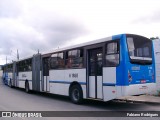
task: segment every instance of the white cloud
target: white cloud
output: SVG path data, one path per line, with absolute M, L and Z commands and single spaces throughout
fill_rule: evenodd
M 39 50 L 41 51 L 45 51 L 59 47 L 63 46 L 70 43 L 70 42 L 74 43 L 83 42 L 92 39 L 102 37 L 106 37 L 114 34 L 127 33 L 134 33 L 150 37 L 159 35 L 159 30 L 160 26 L 158 17 L 160 9 L 160 5 L 158 0 L 99 0 L 0 0 L 0 42 L 1 40 L 0 49 L 0 64 L 5 63 L 5 55 L 9 56 L 11 54 L 10 51 L 16 51 L 18 48 L 21 56 L 31 55 Z
M 77 21 L 70 18 L 62 14 L 59 14 L 52 9 L 48 9 L 50 8 L 46 7 L 46 10 L 44 4 L 38 4 L 37 6 L 38 1 L 26 1 L 25 0 L 23 4 L 18 1 L 12 5 L 9 1 L 7 2 L 3 2 L 3 5 L 7 5 L 8 7 L 3 8 L 0 14 L 0 38 L 1 42 L 0 49 L 0 55 L 2 59 L 0 59 L 1 62 L 3 58 L 3 64 L 5 61 L 4 55 L 11 56 L 12 56 L 11 51 L 16 51 L 18 48 L 21 57 L 27 56 L 31 55 L 39 50 L 41 51 L 45 51 L 49 49 L 53 49 L 58 46 L 60 46 L 66 43 L 66 42 L 86 33 L 87 31 L 83 25 L 83 24 L 77 22 Z M 19 6 L 21 3 L 23 7 L 18 9 L 13 6 Z M 21 12 L 17 11 L 21 9 Z M 10 8 L 9 6 L 11 6 L 11 10 Z M 3 11 L 8 11 L 6 12 Z

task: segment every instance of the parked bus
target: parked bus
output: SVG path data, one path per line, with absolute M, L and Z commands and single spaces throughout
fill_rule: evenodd
M 154 57 L 153 50 L 152 41 L 145 37 L 137 35 L 129 34 L 121 34 L 119 35 L 115 35 L 111 37 L 104 38 L 62 49 L 56 50 L 50 53 L 42 54 L 36 54 L 29 58 L 17 61 L 13 63 L 13 79 L 10 80 L 11 86 L 24 88 L 27 93 L 31 90 L 48 93 L 69 96 L 72 102 L 77 104 L 82 102 L 83 99 L 95 99 L 104 101 L 108 101 L 113 99 L 117 99 L 123 96 L 134 95 L 138 95 L 148 93 L 154 90 L 156 86 Z
M 156 78 L 156 91 L 152 93 L 154 94 L 157 95 L 160 95 L 160 39 L 155 39 L 157 40 L 152 40 L 153 42 L 154 52 L 155 60 L 155 64 Z

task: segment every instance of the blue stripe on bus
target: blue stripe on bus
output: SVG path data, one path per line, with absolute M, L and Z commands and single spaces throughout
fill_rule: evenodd
M 66 81 L 56 81 L 50 80 L 49 83 L 59 83 L 66 84 L 70 84 L 72 82 Z M 86 85 L 86 82 L 77 82 L 82 85 Z
M 70 84 L 72 82 L 62 81 L 51 81 L 50 79 L 49 83 L 59 83 Z
M 20 81 L 25 81 L 27 80 L 19 79 L 17 80 Z M 31 81 L 33 80 L 29 80 L 27 81 Z
M 103 83 L 103 86 L 116 86 L 116 84 L 114 83 Z
M 82 85 L 86 85 L 86 82 L 78 82 Z

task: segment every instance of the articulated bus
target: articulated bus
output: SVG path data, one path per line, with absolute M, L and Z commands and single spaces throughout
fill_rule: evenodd
M 27 93 L 31 90 L 42 92 L 45 92 L 53 94 L 65 95 L 70 97 L 72 102 L 77 104 L 81 103 L 83 99 L 94 99 L 103 101 L 107 101 L 119 98 L 123 96 L 134 95 L 138 95 L 148 93 L 155 90 L 156 85 L 155 74 L 155 68 L 152 41 L 145 37 L 137 35 L 129 34 L 122 34 L 92 41 L 74 46 L 56 50 L 50 53 L 33 55 L 32 57 L 17 61 L 12 63 L 13 71 L 12 80 L 11 78 L 9 82 L 11 87 L 13 86 L 21 88 L 24 88 Z

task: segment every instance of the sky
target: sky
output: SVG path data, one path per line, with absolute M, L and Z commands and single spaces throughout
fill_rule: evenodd
M 49 52 L 59 48 L 85 42 L 96 39 L 107 37 L 118 34 L 127 33 L 142 35 L 148 37 L 147 38 L 160 36 L 160 0 L 0 0 L 0 64 L 6 64 L 6 56 L 7 58 L 7 63 L 17 59 L 17 49 L 19 54 L 20 59 L 31 56 L 39 51 L 40 53 L 45 52 Z

